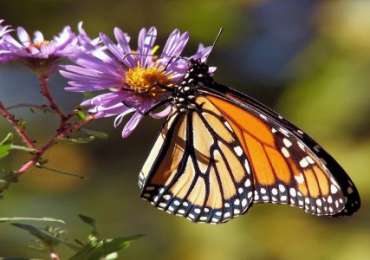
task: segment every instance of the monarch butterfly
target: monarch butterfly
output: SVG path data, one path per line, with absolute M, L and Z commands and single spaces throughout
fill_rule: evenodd
M 264 105 L 244 94 L 215 82 L 208 71 L 208 66 L 200 61 L 190 59 L 190 67 L 182 82 L 173 88 L 170 98 L 172 110 L 161 131 L 139 175 L 139 184 L 142 197 L 158 208 L 169 213 L 185 217 L 194 222 L 202 222 L 214 224 L 223 223 L 244 213 L 255 203 L 264 203 L 287 204 L 304 209 L 308 213 L 315 215 L 329 215 L 333 216 L 350 215 L 359 209 L 360 205 L 359 195 L 352 181 L 338 163 L 310 137 L 301 130 Z

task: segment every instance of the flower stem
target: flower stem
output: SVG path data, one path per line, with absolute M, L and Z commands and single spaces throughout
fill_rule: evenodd
M 7 107 L 7 110 L 10 110 L 20 108 L 26 108 L 41 110 L 46 110 L 48 107 L 48 105 L 39 105 L 27 103 L 22 103 L 18 104 L 10 106 Z
M 0 115 L 2 116 L 9 122 L 20 137 L 25 145 L 29 148 L 34 149 L 32 150 L 37 150 L 34 144 L 34 142 L 30 137 L 23 127 L 20 126 L 19 121 L 16 117 L 7 110 L 4 105 L 0 102 Z
M 45 74 L 40 73 L 38 76 L 39 83 L 40 85 L 41 93 L 47 100 L 51 109 L 60 117 L 61 121 L 66 121 L 68 118 L 57 104 L 54 99 L 50 92 L 48 82 L 48 76 Z
M 46 151 L 54 145 L 61 139 L 74 132 L 78 130 L 83 126 L 95 119 L 95 117 L 93 116 L 88 116 L 84 121 L 80 121 L 73 124 L 68 124 L 65 122 L 62 123 L 61 127 L 57 130 L 55 135 L 51 138 L 49 140 L 46 144 L 37 151 L 33 158 L 22 165 L 16 172 L 17 175 L 20 176 L 38 163 L 40 159 Z

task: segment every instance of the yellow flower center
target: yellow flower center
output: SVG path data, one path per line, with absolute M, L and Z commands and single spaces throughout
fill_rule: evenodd
M 35 47 L 33 48 L 41 49 L 41 47 L 46 46 L 51 42 L 47 40 L 43 40 L 45 41 L 39 41 L 32 43 L 30 47 Z
M 167 75 L 161 69 L 153 67 L 145 68 L 138 66 L 136 68 L 131 68 L 126 72 L 125 79 L 125 83 L 134 91 L 138 93 L 145 93 L 151 96 L 155 96 L 159 95 L 164 92 L 164 89 L 159 86 L 162 85 L 166 85 L 171 82 Z

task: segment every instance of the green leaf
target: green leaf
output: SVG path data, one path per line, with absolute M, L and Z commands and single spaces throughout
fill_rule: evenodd
M 13 139 L 13 137 L 14 137 L 12 133 L 8 133 L 2 141 L 0 141 L 0 159 L 6 157 L 10 152 Z
M 82 121 L 86 120 L 86 119 L 88 115 L 87 113 L 79 109 L 76 109 L 75 112 L 75 114 L 80 121 Z
M 5 157 L 9 155 L 11 149 L 11 145 L 0 145 L 0 159 Z
M 106 139 L 110 136 L 107 133 L 100 131 L 89 129 L 84 128 L 80 130 L 82 131 L 80 132 L 83 132 L 90 136 L 92 136 L 98 139 Z
M 91 217 L 81 214 L 78 215 L 83 222 L 87 224 L 92 228 L 91 237 L 89 239 L 90 241 L 95 240 L 97 240 L 98 233 L 96 225 L 96 220 Z
M 88 136 L 86 137 L 76 137 L 62 138 L 59 140 L 63 141 L 76 144 L 86 144 L 91 142 L 95 140 L 96 138 L 93 136 Z
M 61 239 L 58 238 L 46 231 L 35 226 L 29 224 L 17 223 L 12 223 L 12 225 L 18 228 L 22 229 L 26 231 L 43 242 L 44 244 L 53 246 L 58 245 L 61 241 L 62 243 Z
M 12 225 L 24 230 L 31 234 L 33 236 L 40 240 L 43 244 L 48 246 L 48 247 L 52 246 L 52 247 L 56 246 L 60 244 L 63 244 L 76 251 L 81 249 L 80 248 L 80 247 L 74 244 L 59 237 L 57 236 L 60 234 L 64 233 L 64 230 L 60 228 L 56 227 L 47 227 L 47 230 L 42 229 L 38 227 L 32 225 L 20 223 L 11 223 Z
M 96 228 L 96 223 L 95 219 L 94 219 L 91 217 L 81 214 L 78 215 L 83 222 L 89 225 L 94 228 Z
M 0 145 L 9 144 L 11 144 L 13 140 L 14 135 L 12 133 L 8 133 L 5 138 L 1 141 L 0 140 Z
M 63 224 L 65 224 L 65 221 L 60 219 L 53 218 L 47 217 L 38 218 L 28 217 L 9 217 L 7 218 L 0 218 L 0 223 L 3 222 L 7 222 L 24 221 L 29 221 L 46 222 L 55 222 Z
M 69 259 L 71 260 L 77 260 L 81 259 L 92 260 L 99 260 L 104 257 L 113 257 L 112 254 L 122 250 L 128 247 L 131 241 L 136 240 L 144 235 L 136 235 L 134 236 L 124 237 L 120 237 L 112 239 L 106 239 L 98 241 L 95 245 L 90 244 L 86 245 L 83 249 L 76 254 Z M 115 258 L 108 258 L 113 259 Z

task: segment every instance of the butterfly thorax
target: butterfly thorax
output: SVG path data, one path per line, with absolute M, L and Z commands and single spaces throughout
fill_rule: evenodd
M 215 82 L 209 73 L 209 69 L 208 65 L 199 61 L 195 60 L 190 60 L 190 67 L 188 71 L 185 75 L 183 80 L 180 84 L 176 86 L 173 96 L 172 103 L 177 110 L 181 112 L 185 112 L 189 110 L 193 110 L 197 108 L 198 105 L 194 102 L 196 97 L 199 93 L 199 89 L 206 86 L 210 86 Z

